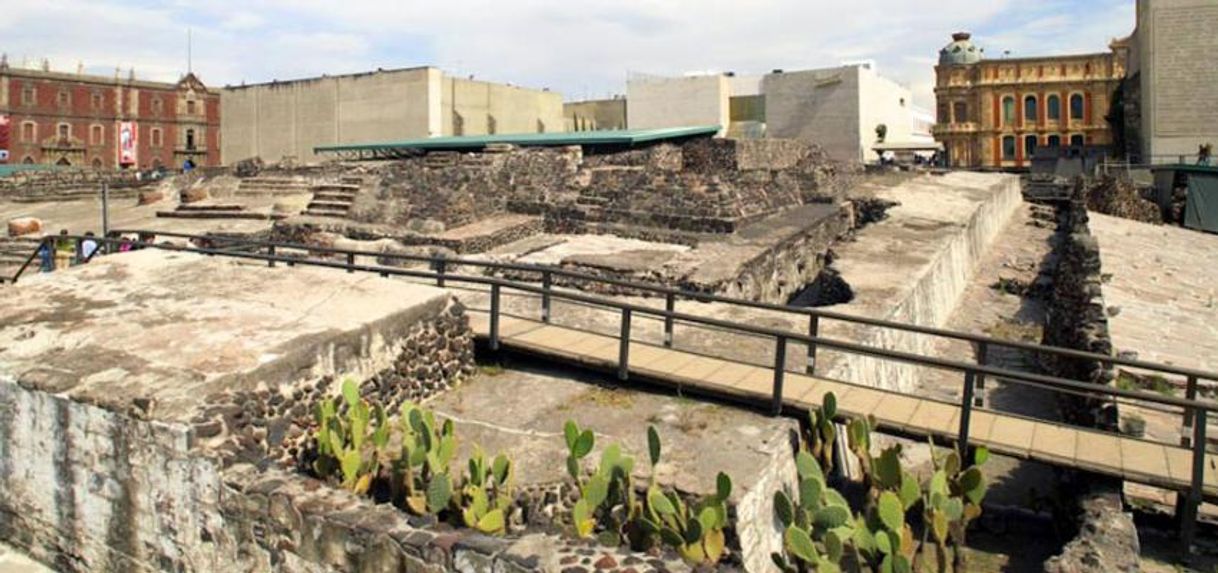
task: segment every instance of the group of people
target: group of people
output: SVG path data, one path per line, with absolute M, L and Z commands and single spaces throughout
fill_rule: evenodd
M 39 248 L 38 254 L 41 272 L 48 272 L 65 269 L 75 265 L 88 263 L 100 251 L 126 252 L 143 248 L 143 244 L 151 242 L 155 239 L 153 235 L 141 232 L 136 242 L 129 238 L 116 233 L 111 233 L 107 236 L 106 249 L 102 249 L 103 241 L 99 241 L 91 230 L 80 237 L 72 237 L 66 229 L 61 229 L 57 237 L 43 242 Z

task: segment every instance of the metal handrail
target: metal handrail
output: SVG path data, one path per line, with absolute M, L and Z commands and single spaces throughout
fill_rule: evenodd
M 473 266 L 499 270 L 545 274 L 609 285 L 627 289 L 650 292 L 670 297 L 680 297 L 699 302 L 721 303 L 762 310 L 781 312 L 903 331 L 969 342 L 980 345 L 1005 347 L 1036 353 L 1046 353 L 1073 359 L 1094 360 L 1111 365 L 1117 365 L 1205 380 L 1218 381 L 1218 373 L 1095 353 L 1072 349 L 997 338 L 976 334 L 860 316 L 812 308 L 795 307 L 728 297 L 601 276 L 551 266 L 458 258 L 426 256 L 340 248 L 222 236 L 203 236 L 184 233 L 137 230 L 117 230 L 121 234 L 149 234 L 175 238 L 230 242 L 253 245 L 340 255 L 366 256 L 447 266 Z
M 956 445 L 963 452 L 968 452 L 975 386 L 980 377 L 989 376 L 1009 382 L 1078 395 L 1123 398 L 1182 408 L 1192 422 L 1191 479 L 1183 500 L 1181 516 L 1183 529 L 1181 536 L 1187 547 L 1193 537 L 1198 509 L 1204 498 L 1207 417 L 1218 410 L 1218 403 L 1197 400 L 1194 394 L 1184 399 L 1043 375 L 1022 372 L 869 346 L 812 335 L 805 335 L 769 328 L 678 312 L 671 308 L 659 309 L 570 291 L 556 290 L 547 282 L 541 286 L 485 275 L 474 276 L 446 273 L 442 265 L 435 272 L 355 264 L 353 252 L 348 251 L 344 262 L 297 258 L 273 254 L 273 249 L 283 244 L 268 244 L 270 253 L 248 252 L 140 242 L 140 246 L 166 250 L 262 261 L 274 266 L 277 262 L 380 274 L 433 279 L 440 284 L 447 280 L 490 286 L 490 312 L 489 343 L 491 350 L 499 349 L 500 297 L 503 288 L 541 295 L 544 302 L 553 297 L 596 306 L 616 309 L 621 312 L 621 333 L 619 340 L 618 376 L 623 379 L 628 378 L 631 337 L 631 318 L 634 313 L 646 314 L 663 318 L 667 325 L 675 320 L 758 336 L 771 337 L 775 340 L 771 405 L 775 415 L 784 411 L 783 386 L 786 373 L 785 359 L 788 342 L 804 343 L 811 349 L 821 347 L 858 355 L 956 371 L 964 373 L 963 390 Z M 122 241 L 112 238 L 99 238 L 100 244 L 108 245 Z M 78 240 L 84 237 L 59 237 Z
M 47 237 L 43 237 L 32 252 L 14 274 L 12 277 L 8 278 L 0 277 L 0 284 L 10 283 L 11 284 L 15 283 L 18 279 L 25 271 L 33 261 L 34 259 L 38 258 L 40 252 L 43 247 L 46 246 L 49 239 Z

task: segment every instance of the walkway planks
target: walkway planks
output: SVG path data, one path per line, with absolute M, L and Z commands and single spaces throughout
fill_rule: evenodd
M 970 443 L 986 446 L 996 453 L 1118 477 L 1134 482 L 1183 491 L 1190 487 L 1192 455 L 1188 449 L 988 410 L 974 409 L 970 421 Z M 874 415 L 881 429 L 954 441 L 958 430 L 960 409 L 955 405 L 879 389 L 826 380 L 787 371 L 784 383 L 784 405 L 802 410 L 819 405 L 825 392 L 835 392 L 839 411 L 853 417 Z M 773 372 L 770 368 L 723 360 L 631 341 L 629 352 L 629 373 L 679 387 L 689 387 L 764 404 L 772 400 Z M 603 370 L 618 369 L 619 338 L 514 317 L 500 316 L 500 345 L 506 348 Z M 1203 488 L 1206 499 L 1218 499 L 1218 456 L 1208 454 Z M 476 311 L 469 316 L 475 334 L 483 339 L 489 336 L 489 316 Z

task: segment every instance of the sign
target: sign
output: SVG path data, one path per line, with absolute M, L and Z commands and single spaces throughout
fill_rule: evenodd
M 7 115 L 0 114 L 0 164 L 8 163 L 9 159 L 9 153 L 11 137 L 11 118 Z
M 137 127 L 135 122 L 120 122 L 119 127 L 119 164 L 122 166 L 134 166 L 137 162 L 137 154 L 138 132 Z

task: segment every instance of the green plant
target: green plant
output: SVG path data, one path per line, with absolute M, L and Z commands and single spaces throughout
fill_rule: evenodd
M 446 420 L 441 424 L 437 424 L 433 413 L 419 408 L 410 402 L 402 404 L 399 422 L 401 437 L 400 453 L 393 463 L 390 482 L 392 498 L 409 511 L 417 515 L 438 514 L 448 506 L 453 494 L 453 484 L 449 472 L 449 465 L 456 452 L 456 439 L 452 420 Z
M 1121 418 L 1120 427 L 1122 433 L 1130 436 L 1140 438 L 1145 435 L 1146 424 L 1146 420 L 1142 417 L 1135 414 L 1131 414 Z
M 929 540 L 934 542 L 940 571 L 946 571 L 948 547 L 953 549 L 953 570 L 961 571 L 964 563 L 965 536 L 969 523 L 981 513 L 980 505 L 986 490 L 985 480 L 979 468 L 988 459 L 988 450 L 977 448 L 974 465 L 963 467 L 959 454 L 952 452 L 934 459 L 935 473 L 923 484 L 900 465 L 901 446 L 885 447 L 877 457 L 872 455 L 871 429 L 876 422 L 871 418 L 849 420 L 847 424 L 848 446 L 859 462 L 867 492 L 863 510 L 855 514 L 842 494 L 829 486 L 822 465 L 809 449 L 797 452 L 798 498 L 788 491 L 775 492 L 774 500 L 775 514 L 785 526 L 783 553 L 772 554 L 773 561 L 784 572 L 852 570 L 897 573 L 913 571 Z M 906 516 L 920 505 L 924 536 L 920 543 L 915 539 L 913 527 L 906 521 Z M 834 401 L 830 393 L 819 413 L 823 414 Z
M 344 379 L 341 388 L 341 396 L 319 402 L 316 413 L 317 428 L 314 435 L 319 453 L 313 464 L 314 472 L 323 479 L 337 479 L 342 487 L 357 493 L 367 492 L 383 461 L 383 452 L 389 441 L 389 426 L 383 408 L 379 405 L 371 407 L 360 397 L 357 383 L 351 379 Z M 338 412 L 345 402 L 345 412 Z
M 513 470 L 510 460 L 503 454 L 496 456 L 489 466 L 480 447 L 476 447 L 468 462 L 468 472 L 463 481 L 463 485 L 454 497 L 453 501 L 465 526 L 477 529 L 485 533 L 500 534 L 506 532 L 506 517 L 513 503 L 511 483 Z
M 836 415 L 836 398 L 832 392 L 828 392 L 824 395 L 822 405 L 810 411 L 809 418 L 809 427 L 806 436 L 806 447 L 813 457 L 817 459 L 825 472 L 832 472 L 834 465 L 835 444 L 837 436 L 836 427 L 833 420 Z

